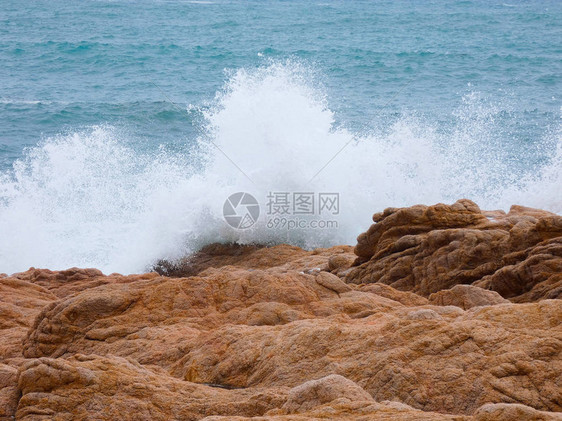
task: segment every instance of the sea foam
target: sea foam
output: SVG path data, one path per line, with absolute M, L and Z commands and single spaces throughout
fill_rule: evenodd
M 339 244 L 355 244 L 355 237 L 369 226 L 371 215 L 389 206 L 406 206 L 418 203 L 452 202 L 465 196 L 487 209 L 507 209 L 514 203 L 561 212 L 562 143 L 559 131 L 546 133 L 535 150 L 513 156 L 515 147 L 498 142 L 494 120 L 497 110 L 480 102 L 476 93 L 466 96 L 452 113 L 453 128 L 443 133 L 414 115 L 405 115 L 386 124 L 378 120 L 369 132 L 355 133 L 338 124 L 321 87 L 311 82 L 309 69 L 296 63 L 275 63 L 253 70 L 242 69 L 232 74 L 209 108 L 205 108 L 202 135 L 193 141 L 197 153 L 143 152 L 121 130 L 102 125 L 51 138 L 26 151 L 9 172 L 0 175 L 0 271 L 10 273 L 34 266 L 55 269 L 73 267 L 96 267 L 106 272 L 143 272 L 159 259 L 176 259 L 211 242 L 274 243 L 286 242 L 309 248 Z M 289 229 L 268 227 L 267 198 L 269 192 L 335 192 L 340 194 L 340 214 L 333 216 L 339 226 L 329 229 Z M 223 204 L 230 194 L 241 191 L 249 192 L 261 203 L 261 218 L 248 230 L 235 230 L 223 221 Z

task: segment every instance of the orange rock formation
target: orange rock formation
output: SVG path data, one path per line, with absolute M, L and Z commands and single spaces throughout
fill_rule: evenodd
M 212 245 L 176 264 L 161 262 L 156 273 L 126 276 L 115 274 L 107 276 L 94 269 L 72 269 L 56 272 L 36 269 L 0 278 L 0 420 L 327 420 L 562 420 L 562 276 L 562 216 L 515 206 L 508 212 L 481 212 L 476 204 L 464 199 L 452 205 L 419 206 L 387 210 L 373 216 L 375 224 L 359 237 L 357 247 L 343 246 L 307 251 L 286 244 L 273 247 Z

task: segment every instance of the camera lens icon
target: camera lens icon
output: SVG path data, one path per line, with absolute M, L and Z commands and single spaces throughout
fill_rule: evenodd
M 227 198 L 223 206 L 223 216 L 226 222 L 233 228 L 242 230 L 247 229 L 254 225 L 259 217 L 260 211 L 259 204 L 255 197 L 248 193 L 244 192 L 239 192 L 231 195 Z

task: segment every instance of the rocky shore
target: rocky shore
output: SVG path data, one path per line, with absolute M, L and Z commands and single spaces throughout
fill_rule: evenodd
M 462 199 L 454 204 L 387 209 L 373 216 L 374 224 L 358 238 L 357 244 L 310 251 L 287 245 L 268 247 L 213 244 L 173 266 L 162 261 L 155 272 L 138 275 L 104 275 L 96 269 L 71 269 L 57 272 L 32 268 L 25 272 L 0 277 L 0 420 L 37 420 L 421 420 L 562 420 L 562 216 L 514 205 L 509 212 L 480 210 L 474 202 Z

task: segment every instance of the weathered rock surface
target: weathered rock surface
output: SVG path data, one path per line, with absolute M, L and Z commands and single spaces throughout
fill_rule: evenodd
M 10 416 L 15 413 L 17 407 L 19 396 L 19 391 L 17 387 L 17 369 L 11 366 L 4 364 L 0 364 L 0 419 Z
M 267 410 L 281 406 L 286 400 L 287 392 L 284 388 L 229 390 L 179 381 L 157 370 L 150 370 L 133 361 L 117 357 L 106 358 L 78 354 L 66 359 L 43 358 L 31 360 L 19 370 L 18 387 L 22 392 L 15 418 L 25 420 L 48 419 L 55 417 L 59 419 L 86 420 L 92 419 L 163 420 L 175 419 L 196 420 L 210 414 L 255 416 L 263 414 Z
M 214 268 L 228 266 L 233 266 L 246 269 L 265 269 L 273 267 L 282 267 L 290 269 L 310 271 L 315 269 L 335 271 L 347 269 L 351 266 L 356 257 L 351 246 L 337 246 L 326 249 L 316 249 L 312 251 L 307 251 L 295 246 L 284 244 L 269 248 L 257 245 L 217 244 L 210 244 L 193 255 L 174 263 L 162 261 L 154 268 L 163 275 L 178 277 L 196 275 L 208 268 Z
M 486 276 L 473 284 L 484 288 L 496 291 L 515 302 L 525 302 L 534 301 L 544 298 L 549 299 L 562 298 L 562 237 L 558 237 L 539 244 L 520 253 L 506 256 L 503 260 L 504 266 L 491 275 Z
M 283 411 L 290 414 L 303 412 L 325 404 L 330 403 L 336 400 L 352 402 L 362 401 L 373 402 L 372 396 L 359 386 L 348 379 L 339 375 L 332 374 L 316 380 L 311 380 L 290 390 L 286 401 L 282 408 Z
M 523 421 L 550 421 L 562 420 L 562 413 L 548 413 L 543 411 L 539 411 L 521 404 L 487 404 L 478 409 L 475 414 L 476 421 L 485 421 L 489 420 L 508 421 L 514 420 Z
M 483 213 L 475 203 L 465 199 L 450 205 L 439 204 L 432 206 L 419 205 L 408 208 L 390 208 L 373 216 L 375 224 L 358 237 L 356 267 L 346 277 L 346 282 L 363 283 L 381 282 L 402 290 L 412 291 L 424 296 L 461 284 L 471 284 L 496 291 L 505 298 L 518 302 L 532 301 L 559 297 L 562 291 L 562 217 L 548 212 L 513 205 L 508 215 L 500 211 Z
M 360 237 L 354 255 L 349 245 L 309 251 L 286 245 L 272 247 L 212 245 L 174 265 L 162 261 L 151 274 L 123 276 L 118 274 L 106 276 L 94 269 L 72 269 L 57 272 L 36 269 L 0 278 L 0 419 L 35 420 L 287 420 L 557 420 L 562 413 L 562 301 L 560 297 L 561 251 L 560 216 L 516 206 L 508 212 L 481 212 L 474 203 L 464 200 L 455 204 L 393 209 L 374 215 L 375 224 Z
M 0 339 L 0 363 L 6 363 L 9 361 L 21 359 L 22 340 L 30 327 L 31 327 L 35 318 L 44 307 L 50 303 L 55 301 L 57 297 L 41 286 L 15 278 L 8 277 L 0 278 Z
M 429 298 L 429 303 L 442 306 L 453 305 L 460 307 L 466 310 L 473 307 L 509 303 L 509 301 L 505 299 L 497 292 L 470 285 L 456 285 L 449 290 L 444 290 L 431 294 Z

